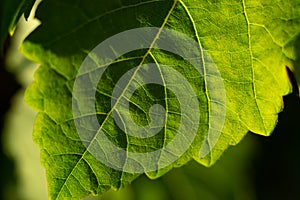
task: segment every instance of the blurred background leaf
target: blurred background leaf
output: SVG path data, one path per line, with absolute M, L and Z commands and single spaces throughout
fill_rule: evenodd
M 37 20 L 33 20 L 33 16 L 30 16 L 30 23 L 21 18 L 15 33 L 12 39 L 8 34 L 8 22 L 11 22 L 11 27 L 13 27 L 21 15 L 26 11 L 25 17 L 29 17 L 29 12 L 31 8 L 31 3 L 27 10 L 25 9 L 27 3 L 35 1 L 1 1 L 1 10 L 6 8 L 5 12 L 1 12 L 1 36 L 3 40 L 6 36 L 3 52 L 1 56 L 0 77 L 0 92 L 1 96 L 0 113 L 1 118 L 0 137 L 1 146 L 0 151 L 1 168 L 0 179 L 0 199 L 10 200 L 11 199 L 17 200 L 30 199 L 39 199 L 43 193 L 45 200 L 47 197 L 45 175 L 39 161 L 39 151 L 32 141 L 31 135 L 32 129 L 32 125 L 35 113 L 24 104 L 23 97 L 24 91 L 27 86 L 32 80 L 32 74 L 37 65 L 24 58 L 19 51 L 19 47 L 24 39 L 39 23 Z M 36 184 L 42 184 L 44 189 L 40 188 L 39 190 L 35 191 Z M 14 22 L 12 20 L 13 14 L 17 15 Z M 11 6 L 9 10 L 7 6 Z M 2 28 L 5 24 L 6 28 Z
M 30 14 L 30 12 L 35 2 L 35 0 L 1 0 L 0 5 L 0 35 L 1 51 L 2 49 L 2 45 L 6 38 L 8 34 L 12 35 L 15 29 L 17 23 L 21 16 L 24 14 L 25 19 L 27 20 Z

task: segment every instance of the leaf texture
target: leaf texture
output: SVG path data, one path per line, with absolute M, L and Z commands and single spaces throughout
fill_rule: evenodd
M 176 137 L 176 131 L 180 128 L 181 116 L 180 109 L 185 106 L 180 104 L 175 94 L 164 85 L 160 86 L 152 84 L 141 87 L 135 91 L 129 101 L 131 119 L 141 127 L 151 124 L 150 107 L 155 104 L 163 106 L 166 111 L 165 127 L 155 136 L 144 139 L 129 136 L 116 124 L 111 105 L 112 93 L 120 78 L 135 67 L 148 63 L 156 63 L 156 70 L 162 69 L 159 63 L 166 64 L 184 76 L 196 93 L 201 117 L 198 122 L 197 134 L 192 143 L 185 153 L 177 157 L 176 161 L 155 171 L 145 171 L 148 177 L 153 178 L 160 177 L 174 167 L 179 167 L 193 159 L 204 165 L 209 166 L 215 163 L 227 148 L 240 142 L 248 131 L 267 136 L 271 133 L 277 122 L 278 113 L 283 109 L 282 97 L 291 91 L 285 65 L 292 66 L 296 58 L 294 53 L 295 41 L 300 29 L 300 14 L 299 1 L 290 0 L 282 1 L 243 0 L 227 1 L 212 0 L 208 1 L 190 0 L 115 1 L 67 0 L 61 1 L 53 0 L 42 2 L 38 8 L 37 16 L 43 23 L 23 43 L 22 52 L 29 58 L 41 64 L 35 75 L 35 80 L 27 90 L 25 101 L 39 112 L 35 121 L 33 137 L 41 149 L 41 158 L 47 172 L 50 199 L 77 199 L 92 194 L 101 194 L 111 188 L 117 189 L 133 181 L 140 173 L 130 173 L 116 170 L 100 162 L 91 152 L 92 147 L 101 147 L 101 141 L 97 140 L 98 135 L 88 136 L 84 142 L 78 134 L 78 128 L 72 112 L 73 87 L 80 67 L 86 57 L 93 61 L 97 69 L 101 68 L 89 53 L 100 43 L 110 37 L 127 30 L 143 27 L 158 27 L 160 31 L 164 28 L 182 33 L 191 38 L 199 45 L 202 55 L 209 55 L 209 59 L 203 59 L 203 74 L 199 73 L 189 62 L 169 52 L 151 47 L 130 52 L 120 57 L 106 69 L 96 88 L 95 115 L 105 134 L 114 145 L 131 152 L 151 152 L 162 148 Z M 215 102 L 221 94 L 215 83 L 220 81 L 210 69 L 212 65 L 216 65 L 226 92 L 226 102 Z M 203 142 L 211 151 L 204 158 L 199 156 L 199 150 Z M 83 129 L 93 129 L 89 125 L 91 117 L 80 117 Z M 220 131 L 220 136 L 214 146 L 215 137 L 207 137 L 208 130 Z M 224 115 L 224 126 L 220 126 L 220 118 Z M 154 38 L 151 44 L 155 45 L 159 40 Z M 158 30 L 157 38 L 163 37 Z M 164 165 L 161 160 L 156 165 Z M 167 80 L 163 75 L 160 81 Z M 134 72 L 130 78 L 136 78 Z

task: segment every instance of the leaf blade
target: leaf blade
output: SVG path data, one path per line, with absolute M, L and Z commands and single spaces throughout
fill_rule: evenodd
M 40 13 L 46 13 L 50 10 L 67 10 L 69 18 L 64 15 L 62 26 L 54 27 L 56 19 L 44 19 L 44 27 L 41 27 L 23 43 L 23 52 L 33 59 L 43 64 L 44 72 L 36 73 L 36 87 L 27 91 L 27 101 L 37 107 L 55 122 L 60 125 L 65 132 L 59 129 L 52 133 L 53 135 L 64 132 L 65 136 L 62 140 L 53 139 L 58 144 L 71 138 L 79 140 L 73 123 L 66 124 L 66 120 L 72 121 L 71 97 L 73 81 L 82 60 L 91 49 L 102 40 L 121 31 L 137 27 L 150 26 L 157 26 L 163 22 L 163 17 L 170 13 L 171 5 L 175 5 L 166 24 L 168 28 L 178 29 L 193 38 L 208 51 L 217 65 L 223 78 L 228 97 L 225 124 L 220 139 L 211 154 L 204 159 L 200 159 L 198 153 L 198 147 L 203 139 L 208 128 L 210 115 L 209 109 L 211 102 L 209 98 L 210 94 L 206 84 L 194 84 L 200 88 L 199 95 L 204 106 L 202 126 L 196 139 L 190 150 L 172 166 L 154 173 L 147 173 L 148 177 L 155 178 L 161 176 L 173 167 L 183 166 L 192 157 L 204 165 L 211 165 L 218 159 L 226 148 L 239 142 L 249 130 L 264 135 L 268 135 L 276 125 L 277 114 L 282 108 L 281 97 L 291 91 L 282 63 L 287 59 L 277 44 L 273 45 L 274 39 L 266 29 L 267 25 L 259 26 L 251 23 L 252 18 L 257 21 L 265 19 L 257 13 L 261 7 L 244 1 L 237 1 L 226 4 L 220 2 L 200 4 L 196 1 L 151 1 L 122 5 L 112 2 L 98 11 L 93 10 L 94 6 L 90 1 L 84 5 L 68 1 L 62 3 L 54 2 L 44 3 L 44 7 L 40 8 Z M 63 166 L 70 171 L 69 175 L 63 175 L 67 183 L 59 188 L 49 186 L 50 196 L 54 199 L 59 199 L 65 197 L 79 198 L 89 193 L 101 193 L 110 188 L 118 188 L 134 179 L 138 174 L 133 175 L 114 171 L 101 165 L 96 159 L 90 158 L 90 163 L 95 169 L 98 164 L 100 169 L 84 172 L 86 178 L 90 174 L 94 174 L 96 178 L 88 181 L 78 192 L 74 186 L 71 192 L 66 189 L 68 180 L 73 180 L 73 174 L 88 164 L 84 164 L 84 156 L 93 157 L 89 154 L 79 152 L 82 156 L 74 166 Z M 174 58 L 160 52 L 154 52 L 154 57 L 160 62 L 169 62 L 174 65 Z M 270 86 L 275 82 L 280 83 L 270 90 L 272 95 L 266 95 L 265 79 Z M 279 57 L 275 61 L 270 61 L 267 55 L 263 54 L 261 48 Z M 103 31 L 100 40 L 98 35 L 92 32 L 102 32 L 103 24 L 111 28 L 108 33 Z M 46 147 L 51 149 L 50 141 L 46 142 L 37 142 L 42 149 Z M 99 103 L 99 112 L 108 113 L 107 106 Z M 287 14 L 273 8 L 271 16 Z M 130 140 L 126 135 L 126 145 L 131 142 L 130 149 L 138 141 Z M 263 69 L 275 73 L 271 78 L 265 75 Z M 59 175 L 55 171 L 54 175 L 48 175 L 48 181 L 52 183 L 54 177 Z M 198 82 L 213 81 L 214 79 L 208 79 L 206 75 Z M 99 183 L 100 178 L 115 180 Z M 84 146 L 77 144 L 68 146 L 84 148 Z M 291 1 L 284 1 L 289 5 L 298 4 Z M 106 170 L 115 175 L 101 174 Z M 80 15 L 74 15 L 86 10 L 90 11 Z M 265 48 L 260 47 L 263 41 L 267 44 Z M 137 13 L 133 17 L 128 15 L 132 12 Z M 44 131 L 38 130 L 35 137 Z M 125 65 L 131 65 L 135 63 L 125 62 Z M 187 68 L 187 63 L 179 63 Z M 49 92 L 49 88 L 53 88 L 55 92 Z M 144 12 L 151 9 L 154 13 Z M 37 130 L 41 124 L 36 123 Z M 255 1 L 255 3 L 263 4 L 263 2 Z M 277 5 L 284 4 L 280 0 Z M 191 16 L 199 21 L 191 20 Z M 37 93 L 39 98 L 33 99 Z M 47 173 L 51 173 L 49 165 Z M 110 131 L 118 133 L 117 129 Z M 147 13 L 146 17 L 141 13 Z M 297 29 L 291 31 L 297 33 Z M 239 69 L 236 76 L 236 68 Z M 153 149 L 158 148 L 154 144 Z M 257 54 L 259 59 L 254 58 Z M 47 30 L 48 34 L 43 35 Z M 51 125 L 58 128 L 58 125 Z M 75 20 L 70 18 L 75 16 Z M 297 20 L 293 25 L 297 25 Z M 89 35 L 89 39 L 84 38 Z M 53 73 L 53 77 L 48 75 Z M 276 103 L 272 102 L 276 98 Z M 47 156 L 42 156 L 47 160 Z M 252 47 L 255 51 L 251 51 Z M 120 134 L 120 138 L 124 137 Z

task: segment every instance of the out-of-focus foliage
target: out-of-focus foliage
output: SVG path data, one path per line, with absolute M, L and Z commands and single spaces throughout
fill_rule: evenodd
M 8 34 L 12 35 L 15 29 L 17 23 L 20 17 L 24 14 L 25 19 L 27 20 L 30 14 L 32 8 L 35 2 L 35 0 L 1 0 L 0 3 L 0 38 L 1 50 L 2 48 L 2 44 Z

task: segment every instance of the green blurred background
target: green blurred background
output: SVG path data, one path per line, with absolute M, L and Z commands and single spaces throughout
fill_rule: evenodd
M 300 199 L 300 133 L 299 129 L 300 115 L 300 103 L 297 85 L 290 72 L 291 79 L 294 85 L 294 93 L 284 97 L 285 109 L 279 116 L 279 122 L 271 137 L 263 137 L 249 133 L 239 145 L 230 148 L 212 168 L 206 168 L 192 161 L 182 168 L 175 169 L 156 180 L 150 180 L 146 177 L 142 176 L 126 187 L 117 192 L 109 191 L 101 197 L 89 197 L 85 199 L 124 200 L 233 200 L 282 200 L 294 200 Z M 39 148 L 33 143 L 31 134 L 35 113 L 24 103 L 23 98 L 25 89 L 32 80 L 34 71 L 37 65 L 26 60 L 20 53 L 18 49 L 23 39 L 40 23 L 31 16 L 26 23 L 24 19 L 20 20 L 13 38 L 8 37 L 5 41 L 4 50 L 0 60 L 0 148 L 0 199 L 9 200 L 42 200 L 47 199 L 47 186 L 45 178 L 45 172 L 39 161 Z

